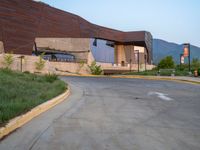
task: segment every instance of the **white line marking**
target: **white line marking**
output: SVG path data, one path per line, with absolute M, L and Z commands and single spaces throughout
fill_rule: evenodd
M 152 95 L 157 95 L 157 97 L 161 99 L 167 101 L 169 101 L 174 100 L 172 98 L 168 97 L 168 94 L 157 92 L 150 92 L 147 94 L 151 96 Z

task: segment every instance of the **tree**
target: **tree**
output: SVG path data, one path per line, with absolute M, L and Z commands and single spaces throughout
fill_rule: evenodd
M 172 56 L 167 56 L 161 60 L 158 65 L 158 68 L 161 69 L 171 69 L 175 67 L 175 64 Z
M 90 70 L 93 75 L 101 75 L 103 71 L 104 70 L 102 70 L 100 65 L 98 66 L 95 61 L 93 61 L 90 66 L 88 66 Z
M 192 61 L 191 65 L 194 70 L 195 68 L 195 70 L 200 68 L 200 60 L 198 58 L 194 58 Z

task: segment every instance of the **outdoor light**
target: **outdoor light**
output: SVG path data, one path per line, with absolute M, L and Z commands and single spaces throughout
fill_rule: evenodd
M 139 50 L 135 50 L 135 52 L 138 52 L 134 54 L 137 54 L 137 59 L 138 69 L 138 73 L 139 71 L 139 61 L 140 63 L 139 56 Z
M 145 62 L 145 72 L 147 70 L 146 67 L 147 57 L 146 53 L 144 56 Z
M 190 58 L 190 44 L 188 43 L 184 43 L 183 46 L 183 51 L 184 51 L 183 55 L 184 57 L 188 57 L 189 67 L 189 72 L 191 72 Z
M 23 70 L 22 65 L 24 61 L 25 56 L 21 55 L 23 56 L 17 57 L 20 58 L 20 69 L 22 73 Z

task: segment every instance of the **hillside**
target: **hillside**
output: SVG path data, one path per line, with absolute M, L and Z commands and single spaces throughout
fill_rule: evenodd
M 176 63 L 179 63 L 180 54 L 183 53 L 183 45 L 175 44 L 177 43 L 172 43 L 159 39 L 154 39 L 153 42 L 153 60 L 154 64 L 157 64 L 160 60 L 166 56 L 170 55 L 173 56 L 174 59 Z M 191 59 L 195 58 L 199 58 L 200 60 L 200 48 L 195 46 L 191 45 Z

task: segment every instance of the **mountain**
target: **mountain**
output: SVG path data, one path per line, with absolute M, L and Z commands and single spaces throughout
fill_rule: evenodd
M 180 62 L 180 54 L 183 53 L 183 45 L 175 44 L 177 43 L 172 43 L 159 39 L 154 39 L 153 42 L 153 60 L 154 64 L 158 64 L 159 61 L 166 56 L 167 56 L 171 55 L 174 59 L 174 60 L 178 65 Z M 191 61 L 194 58 L 199 58 L 200 60 L 200 48 L 196 46 L 191 45 Z

